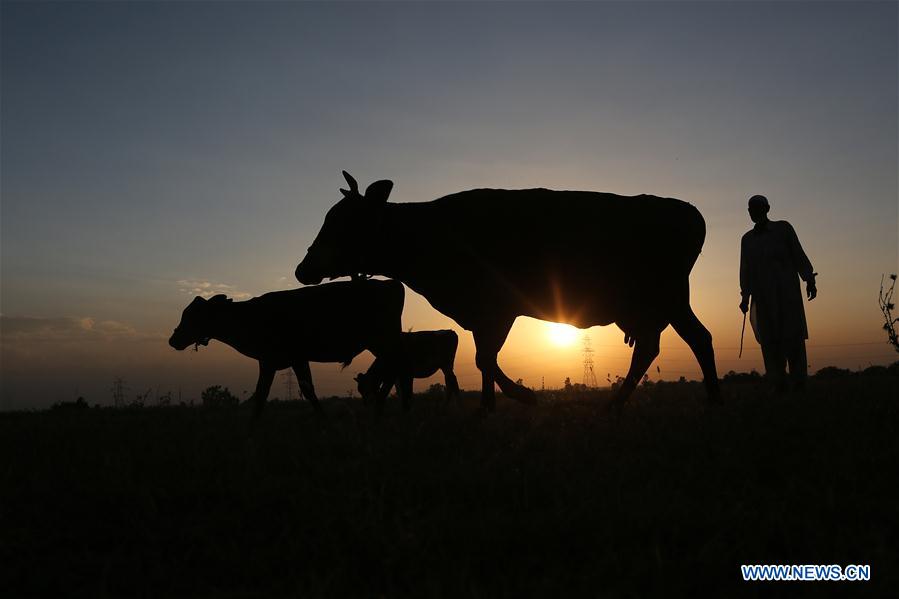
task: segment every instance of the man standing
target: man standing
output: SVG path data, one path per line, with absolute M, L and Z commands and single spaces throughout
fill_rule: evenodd
M 809 301 L 816 297 L 815 273 L 809 260 L 802 248 L 793 227 L 786 221 L 770 221 L 767 216 L 770 207 L 766 196 L 754 195 L 749 200 L 747 208 L 755 227 L 743 235 L 741 242 L 740 281 L 742 300 L 739 307 L 744 314 L 751 309 L 750 319 L 755 336 L 761 346 L 766 372 L 779 392 L 788 389 L 784 368 L 788 365 L 794 389 L 803 389 L 807 375 L 807 362 L 805 344 L 808 334 L 801 291 L 797 275 L 806 283 L 806 294 Z

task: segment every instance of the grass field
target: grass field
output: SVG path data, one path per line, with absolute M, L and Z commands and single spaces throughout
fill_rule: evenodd
M 272 403 L 257 423 L 246 409 L 159 408 L 62 410 L 0 414 L 0 542 L 3 596 L 194 596 L 517 597 L 768 596 L 773 593 L 841 592 L 872 596 L 899 589 L 899 377 L 884 373 L 813 381 L 805 395 L 771 396 L 757 383 L 725 385 L 725 407 L 705 407 L 698 383 L 669 383 L 640 388 L 618 421 L 605 414 L 608 391 L 574 399 L 545 394 L 536 408 L 500 400 L 495 415 L 480 415 L 475 394 L 466 394 L 460 406 L 418 397 L 410 413 L 402 413 L 394 399 L 379 418 L 355 400 L 331 399 L 320 418 L 303 402 Z M 739 566 L 744 563 L 871 564 L 872 580 L 867 583 L 743 583 Z

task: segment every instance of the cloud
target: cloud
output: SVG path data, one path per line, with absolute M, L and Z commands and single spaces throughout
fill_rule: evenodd
M 286 277 L 287 276 L 280 276 L 274 286 L 279 289 L 289 289 L 297 287 L 299 285 L 295 279 Z
M 236 286 L 220 283 L 213 283 L 209 281 L 201 279 L 183 279 L 177 281 L 181 293 L 193 296 L 199 296 L 207 298 L 220 294 L 224 294 L 238 300 L 250 299 L 253 296 L 249 293 L 238 290 Z
M 142 339 L 156 336 L 139 333 L 132 325 L 112 320 L 98 320 L 92 317 L 40 317 L 0 315 L 0 337 L 4 342 L 17 341 L 75 341 L 98 340 Z

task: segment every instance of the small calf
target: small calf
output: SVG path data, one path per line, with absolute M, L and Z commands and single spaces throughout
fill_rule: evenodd
M 367 349 L 385 364 L 390 364 L 393 356 L 397 354 L 404 300 L 404 286 L 397 281 L 359 280 L 269 293 L 243 302 L 234 302 L 221 294 L 207 300 L 197 296 L 184 311 L 181 320 L 168 342 L 175 349 L 182 350 L 191 345 L 208 344 L 210 339 L 217 339 L 259 362 L 259 377 L 252 397 L 257 415 L 261 413 L 268 396 L 276 371 L 293 367 L 301 390 L 317 411 L 321 410 L 312 381 L 309 362 L 340 362 L 347 366 L 356 355 Z
M 380 407 L 391 388 L 395 385 L 402 400 L 404 409 L 408 409 L 414 378 L 426 378 L 441 370 L 445 378 L 447 398 L 459 397 L 459 388 L 453 369 L 458 342 L 458 335 L 451 330 L 402 333 L 398 342 L 399 351 L 392 361 L 377 357 L 367 372 L 361 373 L 355 378 L 360 394 L 366 402 L 373 396 Z

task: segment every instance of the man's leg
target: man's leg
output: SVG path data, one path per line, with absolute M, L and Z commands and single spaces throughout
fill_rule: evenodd
M 785 370 L 786 362 L 781 342 L 775 343 L 767 343 L 761 345 L 766 374 L 771 384 L 777 392 L 781 392 L 786 391 Z
M 788 361 L 790 377 L 793 389 L 797 391 L 804 390 L 807 378 L 807 371 L 808 367 L 807 360 L 806 348 L 804 339 L 799 339 L 789 344 L 786 357 Z

